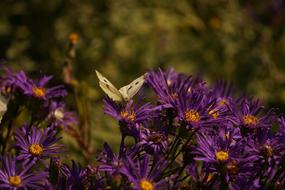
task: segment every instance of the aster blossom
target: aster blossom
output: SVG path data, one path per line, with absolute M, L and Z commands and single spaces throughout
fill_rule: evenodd
M 157 71 L 152 71 L 148 73 L 147 78 L 147 82 L 152 88 L 158 97 L 158 101 L 162 104 L 166 105 L 167 107 L 171 107 L 174 105 L 177 98 L 181 91 L 191 92 L 196 91 L 204 91 L 205 87 L 205 83 L 201 80 L 198 78 L 193 78 L 193 77 L 178 73 L 172 69 L 170 69 L 166 72 L 164 72 L 160 69 Z
M 13 73 L 9 72 L 9 75 L 4 79 L 6 88 L 7 87 L 11 88 L 15 91 L 17 91 L 29 97 L 32 97 L 41 100 L 46 100 L 54 98 L 62 97 L 66 96 L 67 93 L 62 85 L 52 87 L 48 88 L 47 84 L 52 78 L 52 76 L 44 76 L 37 80 L 33 80 L 28 77 L 23 71 L 21 71 L 17 73 Z
M 153 104 L 147 103 L 140 106 L 136 105 L 132 100 L 128 102 L 125 104 L 118 104 L 113 101 L 109 98 L 105 98 L 107 99 L 104 99 L 104 112 L 109 115 L 110 115 L 119 121 L 121 131 L 123 136 L 132 136 L 139 139 L 139 135 L 142 129 L 142 125 L 147 123 L 159 115 L 158 109 L 159 111 L 160 109 L 161 108 L 151 105 Z
M 49 127 L 45 129 L 44 130 L 36 127 L 37 126 L 32 126 L 31 130 L 29 132 L 27 127 L 25 126 L 20 128 L 15 132 L 15 146 L 18 148 L 19 152 L 19 156 L 17 156 L 17 160 L 22 160 L 24 164 L 33 163 L 37 162 L 39 160 L 43 160 L 57 155 L 61 152 L 63 151 L 63 146 L 56 143 L 61 139 L 55 135 L 57 135 L 56 129 L 55 131 L 53 127 Z
M 44 184 L 46 183 L 47 177 L 47 173 L 45 172 L 32 172 L 30 171 L 31 167 L 31 165 L 26 166 L 22 165 L 22 163 L 10 156 L 6 156 L 2 161 L 2 167 L 0 170 L 0 188 L 3 189 L 17 190 L 18 189 L 44 189 Z
M 139 143 L 138 141 L 138 146 L 142 146 L 144 150 L 149 153 L 154 155 L 158 154 L 158 155 L 166 151 L 166 150 L 168 146 L 168 138 L 166 134 L 162 132 L 151 130 L 145 128 L 140 134 Z
M 258 171 L 254 167 L 254 163 L 257 159 L 257 157 L 249 153 L 245 148 L 243 140 L 239 138 L 235 138 L 235 132 L 230 132 L 228 130 L 224 130 L 215 136 L 204 134 L 198 134 L 197 139 L 198 147 L 197 145 L 195 155 L 195 160 L 203 161 L 203 169 L 207 172 L 213 175 L 217 175 L 220 179 L 221 183 L 219 185 L 220 187 L 224 185 L 227 181 L 227 185 L 234 186 L 238 183 L 246 183 L 248 182 L 243 180 L 254 179 L 254 174 Z M 209 178 L 208 182 L 212 181 Z M 228 131 L 227 133 L 224 132 Z
M 178 116 L 180 120 L 186 128 L 194 128 L 201 127 L 209 125 L 209 124 L 214 125 L 216 121 L 216 118 L 211 116 L 208 111 L 214 102 L 210 102 L 204 99 L 207 97 L 202 94 L 196 92 L 186 93 L 188 92 L 185 92 L 181 93 L 176 104 L 176 108 L 178 112 Z
M 109 98 L 104 98 L 104 103 L 105 113 L 109 115 L 122 122 L 130 124 L 141 123 L 147 122 L 149 120 L 154 117 L 158 116 L 157 108 L 149 103 L 144 104 L 140 106 L 136 105 L 132 100 L 128 102 L 125 104 L 118 104 L 113 101 Z
M 265 107 L 260 104 L 259 100 L 250 100 L 247 98 L 243 98 L 239 101 L 241 102 L 235 106 L 239 106 L 237 107 L 233 107 L 233 111 L 232 109 L 233 115 L 234 115 L 232 119 L 235 124 L 243 126 L 248 129 L 252 129 L 254 130 L 258 128 L 265 129 L 269 129 L 272 125 L 273 122 L 277 121 L 277 118 L 274 109 L 270 109 L 270 110 L 266 112 Z
M 164 178 L 164 179 L 161 178 L 161 174 L 165 168 L 166 164 L 163 160 L 160 160 L 155 163 L 153 163 L 154 165 L 152 171 L 149 166 L 151 164 L 149 156 L 145 155 L 142 158 L 134 159 L 127 157 L 124 158 L 124 165 L 120 170 L 121 173 L 127 176 L 128 179 L 131 184 L 131 188 L 135 190 L 161 190 L 169 188 L 168 180 Z
M 75 113 L 71 111 L 67 110 L 66 106 L 61 102 L 52 101 L 49 106 L 49 113 L 46 119 L 49 122 L 53 125 L 57 127 L 63 128 L 65 129 L 69 126 L 76 126 L 78 123 L 77 117 Z

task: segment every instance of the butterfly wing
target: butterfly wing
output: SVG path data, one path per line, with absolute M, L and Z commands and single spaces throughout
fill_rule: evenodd
M 96 74 L 99 80 L 99 85 L 101 88 L 108 96 L 109 97 L 113 100 L 116 101 L 122 101 L 123 99 L 123 97 L 118 89 L 108 80 L 99 72 L 96 69 Z
M 125 101 L 129 101 L 133 96 L 137 94 L 137 93 L 140 89 L 142 85 L 143 85 L 145 80 L 145 76 L 144 75 L 140 77 L 131 82 L 130 84 L 123 87 L 119 89 L 120 92 L 122 96 Z

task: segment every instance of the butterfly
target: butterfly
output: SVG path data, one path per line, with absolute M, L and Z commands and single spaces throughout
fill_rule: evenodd
M 115 101 L 128 101 L 134 96 L 135 96 L 140 89 L 143 84 L 144 84 L 145 80 L 145 75 L 143 75 L 133 81 L 129 84 L 120 88 L 119 90 L 107 79 L 101 73 L 96 70 L 96 74 L 99 80 L 99 85 L 102 89 L 108 96 L 110 98 Z

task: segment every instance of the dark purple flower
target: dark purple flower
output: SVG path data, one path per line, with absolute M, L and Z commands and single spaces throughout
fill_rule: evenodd
M 110 182 L 109 178 L 108 180 L 109 174 L 107 178 L 106 176 L 106 172 L 100 172 L 97 166 L 93 165 L 88 165 L 86 169 L 86 176 L 87 180 L 84 180 L 88 182 L 89 188 L 89 189 L 93 189 L 104 190 L 110 188 L 111 188 L 112 182 Z M 116 174 L 110 178 L 114 179 L 116 182 L 120 182 L 119 176 L 117 179 Z M 119 181 L 116 181 L 117 180 Z
M 45 172 L 32 172 L 31 169 L 31 165 L 22 165 L 22 163 L 18 162 L 10 156 L 6 156 L 2 161 L 2 167 L 0 171 L 0 188 L 3 189 L 9 189 L 13 190 L 22 189 L 44 189 L 44 184 L 46 183 L 47 177 L 47 173 Z
M 105 113 L 119 120 L 121 132 L 123 136 L 132 136 L 136 138 L 138 138 L 139 135 L 142 128 L 142 124 L 146 124 L 152 120 L 154 118 L 158 117 L 160 108 L 152 105 L 149 103 L 145 104 L 141 106 L 138 106 L 131 100 L 125 104 L 118 104 L 108 98 L 106 98 L 105 100 L 104 98 L 105 108 Z
M 3 69 L 4 73 L 4 76 L 2 76 L 0 81 L 1 89 L 1 93 L 5 95 L 9 95 L 8 96 L 15 92 L 15 86 L 16 80 L 15 75 L 11 69 L 6 67 L 2 65 L 0 65 L 0 68 Z
M 196 148 L 196 155 L 195 159 L 198 160 L 203 161 L 203 169 L 211 174 L 218 175 L 220 179 L 221 185 L 225 181 L 229 184 L 234 185 L 238 180 L 240 183 L 242 178 L 248 179 L 252 177 L 256 171 L 254 167 L 254 163 L 257 158 L 255 155 L 250 155 L 246 149 L 243 141 L 239 141 L 239 138 L 233 138 L 235 133 L 236 132 L 226 132 L 227 130 L 223 131 L 227 133 L 220 133 L 215 135 L 197 134 L 197 141 L 198 145 Z
M 276 131 L 276 136 L 277 136 L 281 138 L 283 138 L 283 136 L 285 140 L 285 117 L 283 116 L 279 118 L 278 117 L 278 121 L 279 127 L 277 133 Z
M 128 123 L 131 124 L 140 123 L 144 123 L 152 119 L 153 118 L 158 116 L 157 108 L 149 103 L 145 104 L 141 106 L 137 106 L 132 100 L 126 103 L 125 105 L 121 104 L 117 104 L 109 98 L 105 98 L 104 101 L 105 109 L 105 113 L 112 116 L 113 117 L 122 122 Z
M 232 111 L 234 116 L 233 119 L 235 124 L 240 126 L 244 126 L 249 129 L 256 129 L 258 128 L 269 129 L 275 121 L 277 121 L 276 115 L 273 111 L 273 109 L 272 109 L 267 112 L 265 111 L 263 106 L 261 106 L 260 102 L 257 100 L 251 100 L 251 101 L 245 98 L 243 99 L 242 99 L 240 104 L 239 107 L 235 107 Z
M 105 143 L 104 146 L 104 150 L 98 155 L 97 160 L 99 162 L 98 169 L 99 171 L 103 171 L 107 172 L 111 174 L 118 173 L 119 169 L 121 168 L 123 164 L 121 158 L 121 154 L 122 156 L 123 152 L 119 152 L 121 153 L 118 155 L 115 154 L 111 149 L 108 144 Z
M 285 117 L 283 116 L 278 119 L 279 127 L 277 130 L 278 130 L 275 135 L 274 137 L 278 142 L 278 147 L 279 147 L 278 149 L 280 154 L 283 155 L 285 161 Z
M 233 97 L 233 87 L 232 85 L 222 81 L 218 81 L 218 82 L 214 84 L 213 88 L 210 88 L 207 94 L 207 98 L 205 98 L 206 101 L 211 102 L 213 103 L 209 105 L 208 111 L 208 113 L 213 119 L 226 120 L 221 122 L 227 122 L 230 117 L 231 119 L 232 113 L 230 108 L 235 106 L 236 103 Z
M 57 133 L 53 128 L 49 127 L 45 129 L 41 129 L 34 126 L 33 126 L 30 131 L 27 131 L 27 127 L 22 127 L 16 130 L 15 135 L 15 147 L 16 145 L 18 152 L 19 150 L 19 156 L 17 156 L 17 160 L 22 160 L 24 164 L 30 163 L 34 163 L 39 160 L 42 160 L 53 157 L 57 155 L 63 151 L 63 146 L 56 143 L 58 142 L 60 138 L 56 137 Z
M 205 87 L 205 83 L 201 80 L 199 78 L 195 79 L 191 76 L 187 76 L 182 74 L 177 73 L 172 69 L 166 72 L 164 72 L 160 69 L 157 71 L 152 71 L 148 73 L 147 77 L 147 81 L 148 83 L 152 88 L 158 97 L 158 101 L 162 104 L 168 105 L 166 106 L 168 107 L 172 107 L 176 100 L 177 100 L 178 96 L 181 91 L 185 91 L 189 93 L 195 91 L 204 91 Z
M 180 93 L 177 103 L 176 108 L 178 111 L 178 115 L 180 120 L 185 124 L 186 128 L 195 128 L 203 126 L 206 126 L 210 124 L 215 125 L 217 117 L 212 117 L 212 115 L 216 113 L 211 113 L 211 105 L 215 102 L 208 102 L 208 101 L 204 99 L 206 98 L 203 94 L 199 93 L 189 93 L 183 92 L 185 93 Z
M 86 177 L 86 169 L 84 169 L 79 165 L 78 165 L 73 161 L 72 160 L 72 165 L 70 168 L 69 165 L 66 169 L 68 170 L 66 171 L 67 175 L 66 190 L 71 190 L 75 189 L 80 190 L 88 189 L 89 185 Z
M 150 160 L 149 156 L 145 155 L 141 158 L 133 159 L 129 157 L 125 157 L 123 166 L 120 170 L 120 172 L 126 176 L 127 176 L 128 180 L 131 184 L 131 188 L 135 190 L 161 190 L 168 189 L 169 184 L 168 183 L 169 180 L 167 178 L 163 178 L 161 174 L 164 170 L 166 166 L 166 162 L 162 161 L 164 160 L 159 160 L 155 162 Z M 152 163 L 153 164 L 153 168 L 151 170 L 151 168 Z
M 164 153 L 168 146 L 168 137 L 163 132 L 148 130 L 150 129 L 145 129 L 141 132 L 139 141 L 137 144 L 138 146 L 142 146 L 145 151 L 150 154 L 155 155 L 159 155 L 162 153 Z
M 282 156 L 283 150 L 282 152 L 284 145 L 280 143 L 279 139 L 272 135 L 270 131 L 264 130 L 258 130 L 256 134 L 247 139 L 247 143 L 246 147 L 248 152 L 253 156 L 256 156 L 257 159 L 255 165 L 256 163 L 256 168 L 261 167 L 262 167 L 262 164 L 267 164 L 271 165 L 280 162 L 280 160 L 283 155 Z
M 232 100 L 233 102 L 234 89 L 233 85 L 223 81 L 217 81 L 209 91 L 209 95 L 208 96 L 213 98 L 217 98 L 218 100 L 218 104 L 222 106 L 223 105 L 229 104 Z
M 46 87 L 47 83 L 51 80 L 52 76 L 44 76 L 40 79 L 36 81 L 34 81 L 26 76 L 26 74 L 22 71 L 20 71 L 20 72 L 12 74 L 6 79 L 6 86 L 9 86 L 14 88 L 12 89 L 18 90 L 22 93 L 27 96 L 37 98 L 35 99 L 45 100 L 53 98 L 62 97 L 64 97 L 67 93 L 62 85 L 53 87 L 50 88 Z
M 64 104 L 53 101 L 50 105 L 50 112 L 47 118 L 47 119 L 53 126 L 60 127 L 66 129 L 66 127 L 70 126 L 74 126 L 78 124 L 78 122 L 76 114 L 74 112 L 67 110 Z

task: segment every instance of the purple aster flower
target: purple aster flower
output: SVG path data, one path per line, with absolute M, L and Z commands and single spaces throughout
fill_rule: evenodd
M 107 99 L 104 99 L 105 109 L 105 113 L 112 116 L 113 117 L 122 122 L 128 123 L 131 124 L 139 123 L 143 123 L 152 119 L 153 118 L 158 116 L 157 108 L 149 103 L 143 105 L 139 107 L 140 106 L 135 105 L 133 101 L 132 100 L 126 103 L 128 104 L 125 105 L 121 104 L 117 104 L 109 98 L 105 98 Z
M 227 120 L 231 118 L 232 114 L 231 110 L 230 108 L 235 106 L 236 102 L 234 101 L 233 94 L 233 87 L 232 85 L 222 81 L 218 81 L 218 82 L 214 84 L 213 88 L 209 89 L 207 93 L 207 98 L 205 98 L 206 101 L 211 102 L 212 102 L 207 110 L 210 117 L 214 119 L 219 119 L 221 122 L 227 122 Z M 223 121 L 220 120 L 225 120 Z
M 10 156 L 6 156 L 2 161 L 2 167 L 0 170 L 0 188 L 3 189 L 17 190 L 18 189 L 44 189 L 44 184 L 46 183 L 47 177 L 47 173 L 45 172 L 31 172 L 31 165 L 25 166 L 21 164 L 11 157 Z
M 244 178 L 247 179 L 252 179 L 255 171 L 253 162 L 258 158 L 249 154 L 246 150 L 243 141 L 237 141 L 232 138 L 235 133 L 219 133 L 219 135 L 211 136 L 206 135 L 202 134 L 197 135 L 197 141 L 198 145 L 196 148 L 196 155 L 195 160 L 203 161 L 204 166 L 203 167 L 204 170 L 212 174 L 217 175 L 220 179 L 220 186 L 226 185 L 225 183 L 226 181 L 228 185 L 232 185 Z
M 181 93 L 178 99 L 177 105 L 176 108 L 178 110 L 178 114 L 180 119 L 184 124 L 187 128 L 193 128 L 209 125 L 209 124 L 214 125 L 216 121 L 216 117 L 212 118 L 208 111 L 213 103 L 214 102 L 208 102 L 204 99 L 207 98 L 203 95 L 204 94 L 192 92 L 194 93 L 189 93 L 183 92 L 185 93 Z
M 285 139 L 285 117 L 283 116 L 282 115 L 279 119 L 278 117 L 278 121 L 279 127 L 276 133 L 276 136 L 279 138 L 283 138 Z M 284 142 L 284 143 L 281 144 L 285 144 L 285 140 Z
M 249 129 L 256 129 L 258 128 L 269 129 L 275 121 L 277 121 L 276 115 L 273 111 L 273 109 L 272 109 L 267 112 L 265 112 L 264 108 L 260 103 L 258 100 L 253 100 L 251 101 L 245 98 L 241 100 L 241 102 L 239 108 L 235 107 L 232 111 L 234 115 L 233 118 L 235 124 L 240 126 L 244 126 Z
M 278 119 L 279 126 L 278 130 L 275 135 L 274 138 L 278 141 L 279 149 L 281 155 L 284 155 L 284 161 L 285 159 L 285 117 L 283 116 Z
M 42 160 L 53 157 L 57 155 L 63 151 L 63 146 L 58 144 L 56 144 L 59 140 L 61 138 L 56 137 L 57 133 L 53 128 L 49 127 L 43 130 L 34 126 L 32 126 L 31 130 L 27 132 L 27 127 L 22 127 L 16 130 L 15 135 L 15 146 L 17 147 L 20 154 L 17 157 L 18 160 L 23 160 L 23 163 L 26 164 L 30 163 L 34 163 L 39 160 Z
M 99 162 L 98 169 L 99 171 L 103 171 L 107 172 L 111 174 L 118 173 L 118 170 L 122 167 L 123 163 L 122 162 L 121 157 L 123 153 L 124 152 L 120 152 L 119 156 L 118 154 L 117 156 L 111 149 L 108 144 L 105 143 L 104 146 L 104 150 L 98 155 L 97 160 Z
M 204 89 L 204 82 L 198 78 L 199 79 L 195 79 L 190 76 L 189 77 L 185 75 L 176 73 L 172 68 L 168 72 L 164 73 L 160 68 L 158 71 L 152 71 L 148 73 L 147 80 L 148 84 L 150 85 L 155 92 L 158 97 L 158 101 L 162 104 L 164 104 L 168 106 L 168 107 L 173 105 L 181 91 L 191 92 L 196 90 L 201 91 Z
M 165 170 L 166 164 L 166 162 L 162 160 L 159 160 L 155 162 L 153 160 L 151 163 L 149 156 L 145 155 L 140 158 L 136 159 L 133 159 L 129 157 L 125 157 L 123 166 L 120 170 L 120 172 L 126 176 L 127 176 L 128 180 L 131 184 L 131 188 L 135 190 L 161 190 L 168 189 L 169 187 L 168 181 L 170 181 L 166 178 L 163 178 L 161 174 Z M 151 170 L 151 165 L 153 165 L 152 168 Z
M 166 135 L 162 132 L 149 130 L 150 129 L 145 129 L 141 132 L 139 141 L 137 145 L 140 146 L 142 146 L 145 151 L 150 154 L 155 155 L 159 155 L 162 153 L 164 153 L 168 146 L 168 139 Z
M 110 178 L 106 177 L 106 172 L 100 172 L 97 166 L 92 165 L 88 165 L 86 170 L 86 174 L 88 181 L 89 185 L 89 189 L 96 189 L 101 190 L 110 189 L 112 185 L 111 183 L 110 185 Z M 110 177 L 115 180 L 119 179 L 118 180 L 119 183 L 120 181 L 120 179 L 116 178 L 116 175 L 113 176 L 115 177 Z
M 105 98 L 107 99 L 104 99 L 105 107 L 105 113 L 119 120 L 120 126 L 121 131 L 123 136 L 132 136 L 136 138 L 138 138 L 140 132 L 142 127 L 142 124 L 145 124 L 151 121 L 151 119 L 158 117 L 160 108 L 152 105 L 149 103 L 145 104 L 141 106 L 140 107 L 134 104 L 132 100 L 126 103 L 128 104 L 125 105 L 121 104 L 117 104 L 109 98 Z
M 72 165 L 73 166 L 65 168 L 67 169 L 67 175 L 66 190 L 70 190 L 74 189 L 81 190 L 88 189 L 89 186 L 86 174 L 86 169 L 84 169 L 79 165 L 78 165 L 73 161 L 72 160 Z
M 284 188 L 285 180 L 285 175 L 284 168 L 281 168 L 277 165 L 276 167 L 272 167 L 272 166 L 262 170 L 258 173 L 260 174 L 256 176 L 255 183 L 255 189 L 265 189 L 263 190 L 270 189 L 280 189 Z
M 158 101 L 163 104 L 167 104 L 171 105 L 175 98 L 176 98 L 176 94 L 172 94 L 171 90 L 169 88 L 169 84 L 170 84 L 174 81 L 171 81 L 179 75 L 170 71 L 169 81 L 167 81 L 167 77 L 166 77 L 164 72 L 163 71 L 159 69 L 157 72 L 153 71 L 148 72 L 147 79 L 147 83 L 151 86 L 158 97 L 159 98 Z
M 209 90 L 209 97 L 216 98 L 218 99 L 218 104 L 221 106 L 226 105 L 233 101 L 234 89 L 233 85 L 223 81 L 218 81 L 212 86 L 214 87 Z
M 51 122 L 53 126 L 60 127 L 66 129 L 66 127 L 71 126 L 76 126 L 78 123 L 77 117 L 75 113 L 71 111 L 68 111 L 63 103 L 59 103 L 54 101 L 50 103 L 50 112 L 47 118 L 47 120 Z
M 3 69 L 4 73 L 4 77 L 3 75 L 0 79 L 1 90 L 0 88 L 2 94 L 6 95 L 10 95 L 15 92 L 15 84 L 16 82 L 15 75 L 12 70 L 2 65 L 0 65 L 0 68 Z
M 264 130 L 259 130 L 255 135 L 248 138 L 247 143 L 247 150 L 251 155 L 256 156 L 257 159 L 255 165 L 256 163 L 256 168 L 261 167 L 265 164 L 266 165 L 273 165 L 276 163 L 280 162 L 281 158 L 283 155 L 283 151 L 282 151 L 284 146 L 280 143 L 279 139 L 272 135 L 270 131 Z
M 218 98 L 214 99 L 209 98 L 204 98 L 205 102 L 206 105 L 207 103 L 206 109 L 207 107 L 207 113 L 210 119 L 214 121 L 213 123 L 217 122 L 220 123 L 226 123 L 230 120 L 231 120 L 232 115 L 231 108 L 230 110 L 228 104 L 220 104 L 220 100 Z
M 40 79 L 38 81 L 34 81 L 27 77 L 25 73 L 22 71 L 19 72 L 14 74 L 7 79 L 8 80 L 7 85 L 13 87 L 13 89 L 18 90 L 24 94 L 25 95 L 36 98 L 41 100 L 45 100 L 53 98 L 62 97 L 64 97 L 67 93 L 62 85 L 49 88 L 46 87 L 46 84 L 51 80 L 52 76 L 44 76 Z
M 94 167 L 89 167 L 89 171 L 93 172 L 93 176 L 91 173 L 91 176 L 93 179 L 92 181 L 90 181 L 92 186 L 96 187 L 96 189 L 112 189 L 113 186 L 116 186 L 118 189 L 117 185 L 122 187 L 122 174 L 120 174 L 120 170 L 124 164 L 121 157 L 125 155 L 131 153 L 124 148 L 121 148 L 120 151 L 119 155 L 116 155 L 106 143 L 104 145 L 104 149 L 97 157 L 97 159 L 98 165 Z M 94 175 L 95 173 L 95 179 L 94 181 Z

